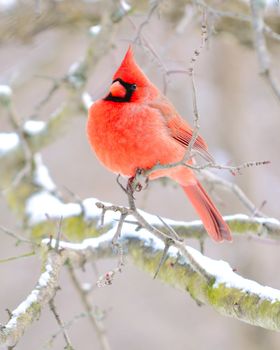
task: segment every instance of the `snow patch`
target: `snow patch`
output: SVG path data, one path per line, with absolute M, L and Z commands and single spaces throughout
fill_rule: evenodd
M 12 95 L 12 88 L 11 90 L 10 86 L 6 85 L 0 85 L 0 96 L 4 96 L 10 98 Z M 1 0 L 0 1 L 0 7 L 1 5 Z
M 57 188 L 56 187 L 49 174 L 48 168 L 43 164 L 41 155 L 40 154 L 36 154 L 34 158 L 35 160 L 36 168 L 35 166 L 34 179 L 35 184 L 49 191 L 53 191 Z
M 39 279 L 38 284 L 40 288 L 42 287 L 46 287 L 49 282 L 49 281 L 51 277 L 51 273 L 53 269 L 51 265 L 47 263 L 46 270 L 43 274 L 42 273 Z
M 120 3 L 122 7 L 125 12 L 129 12 L 131 9 L 131 5 L 126 2 L 125 0 L 121 0 Z
M 99 201 L 95 198 L 88 198 L 84 200 L 83 201 L 82 203 L 84 211 L 85 219 L 90 220 L 98 218 L 101 214 L 101 210 L 96 206 L 96 203 Z
M 29 120 L 24 123 L 23 128 L 24 132 L 29 135 L 35 135 L 41 132 L 46 128 L 46 123 L 43 121 Z
M 270 287 L 263 286 L 256 282 L 242 277 L 233 271 L 230 265 L 226 262 L 221 260 L 217 261 L 202 255 L 202 254 L 193 248 L 187 247 L 188 250 L 191 254 L 197 263 L 201 265 L 203 269 L 215 278 L 215 282 L 214 287 L 218 287 L 222 284 L 229 288 L 235 288 L 248 293 L 257 295 L 262 299 L 270 300 L 272 302 L 280 301 L 280 291 Z
M 15 133 L 1 133 L 0 136 L 0 156 L 2 156 L 6 153 L 16 148 L 19 144 L 20 140 L 19 141 L 19 136 Z
M 92 106 L 93 102 L 94 102 L 92 98 L 88 92 L 84 92 L 82 95 L 82 101 L 86 109 L 88 109 Z
M 20 304 L 12 313 L 12 317 L 5 327 L 5 329 L 9 329 L 16 327 L 17 322 L 17 318 L 26 312 L 28 308 L 30 308 L 32 304 L 38 302 L 38 300 L 39 290 L 36 289 L 31 292 L 31 293 L 27 298 L 27 299 Z
M 99 25 L 95 25 L 91 27 L 90 27 L 89 31 L 90 35 L 95 36 L 96 36 L 100 33 L 101 29 L 101 26 Z
M 29 218 L 29 224 L 34 225 L 41 222 L 46 220 L 46 215 L 52 218 L 58 218 L 62 217 L 65 218 L 71 216 L 76 216 L 81 214 L 81 206 L 76 203 L 69 203 L 65 204 L 55 196 L 51 194 L 47 191 L 43 190 L 35 194 L 28 199 L 26 205 L 26 214 Z

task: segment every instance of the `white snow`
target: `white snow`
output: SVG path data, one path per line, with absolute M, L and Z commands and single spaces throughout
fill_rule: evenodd
M 41 287 L 46 287 L 49 282 L 51 275 L 52 270 L 53 270 L 51 265 L 49 264 L 47 264 L 46 267 L 46 271 L 43 273 L 42 273 L 38 282 L 38 286 Z
M 97 36 L 101 30 L 101 26 L 99 25 L 95 25 L 91 27 L 90 26 L 89 33 L 93 36 Z
M 15 327 L 17 322 L 17 318 L 26 312 L 27 310 L 33 303 L 38 302 L 39 290 L 41 288 L 46 286 L 49 281 L 50 277 L 50 273 L 52 272 L 52 266 L 49 264 L 47 264 L 46 269 L 46 271 L 41 275 L 36 288 L 31 293 L 27 298 L 27 299 L 20 304 L 12 313 L 12 317 L 8 323 L 5 327 L 6 328 L 11 328 Z
M 39 153 L 34 156 L 35 164 L 34 179 L 34 183 L 48 191 L 53 191 L 57 188 L 56 187 L 49 174 L 48 168 L 43 164 L 41 155 Z
M 88 109 L 92 106 L 93 102 L 94 102 L 92 98 L 88 92 L 84 92 L 82 95 L 82 101 L 86 109 Z
M 4 96 L 8 98 L 10 98 L 12 95 L 12 88 L 11 90 L 10 86 L 6 85 L 0 85 L 0 96 Z M 0 1 L 0 7 L 1 5 L 1 0 Z
M 12 317 L 8 323 L 6 324 L 5 329 L 13 328 L 16 326 L 17 320 L 18 317 L 26 312 L 26 311 L 33 303 L 38 302 L 38 297 L 39 291 L 40 290 L 36 289 L 31 292 L 31 293 L 27 298 L 27 299 L 22 302 L 12 313 Z
M 29 198 L 26 204 L 26 215 L 28 216 L 30 225 L 33 225 L 45 220 L 47 215 L 51 218 L 58 218 L 62 217 L 64 218 L 81 214 L 81 208 L 79 204 L 75 203 L 69 203 L 65 204 L 55 196 L 51 194 L 47 191 L 44 190 L 35 194 Z
M 280 221 L 274 218 L 265 218 L 267 217 L 263 218 L 262 217 L 260 218 L 256 217 L 256 220 L 261 223 L 265 223 L 275 225 L 280 225 Z
M 125 12 L 129 12 L 131 9 L 131 5 L 126 2 L 125 0 L 121 0 L 120 3 L 122 7 Z
M 202 266 L 204 270 L 214 277 L 216 279 L 214 287 L 218 287 L 222 284 L 229 288 L 235 288 L 247 293 L 258 295 L 262 299 L 266 299 L 272 302 L 280 301 L 280 291 L 270 287 L 263 286 L 256 282 L 242 277 L 233 271 L 230 265 L 226 262 L 221 260 L 217 261 L 207 257 L 203 255 L 198 251 L 191 247 L 187 247 L 188 251 L 192 255 L 196 262 Z
M 73 63 L 72 63 L 69 69 L 68 74 L 71 78 L 72 75 L 76 74 L 76 72 L 80 70 L 80 68 L 81 62 L 77 62 L 77 61 Z
M 11 151 L 12 150 L 18 146 L 20 141 L 19 138 L 19 136 L 15 133 L 0 133 L 0 156 L 2 156 L 7 152 Z
M 92 284 L 87 282 L 83 282 L 85 283 L 82 283 L 82 287 L 83 291 L 88 292 L 92 289 Z
M 24 132 L 28 134 L 29 135 L 35 135 L 43 131 L 46 127 L 46 123 L 44 121 L 30 120 L 29 120 L 24 123 L 23 128 Z
M 84 200 L 83 200 L 82 204 L 85 212 L 85 218 L 88 220 L 96 219 L 97 217 L 99 218 L 101 213 L 101 209 L 97 208 L 96 203 L 98 200 L 95 198 L 88 198 Z

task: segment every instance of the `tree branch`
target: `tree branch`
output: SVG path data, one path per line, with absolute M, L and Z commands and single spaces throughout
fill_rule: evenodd
M 167 259 L 158 274 L 158 278 L 170 285 L 187 292 L 198 302 L 212 307 L 221 314 L 235 318 L 250 324 L 273 330 L 280 331 L 280 291 L 272 288 L 263 286 L 253 281 L 246 279 L 235 273 L 226 262 L 214 260 L 204 256 L 193 248 L 185 246 L 188 255 L 172 246 L 167 253 Z M 88 239 L 78 244 L 63 242 L 59 243 L 60 252 L 48 248 L 50 244 L 54 249 L 56 245 L 56 240 L 44 239 L 42 245 L 48 249 L 44 270 L 35 288 L 26 299 L 12 312 L 10 321 L 0 329 L 0 345 L 12 347 L 17 344 L 27 328 L 36 320 L 41 310 L 53 298 L 58 285 L 60 271 L 64 263 L 68 260 L 74 267 L 81 266 L 90 261 L 116 256 L 112 249 L 112 242 L 115 232 L 115 227 L 99 237 Z M 120 240 L 126 254 L 130 256 L 133 262 L 146 272 L 153 275 L 157 267 L 165 244 L 159 239 L 145 230 L 136 232 L 133 224 L 125 223 Z M 190 257 L 197 263 L 204 272 L 194 270 Z M 113 220 L 112 214 L 109 219 Z
M 274 77 L 271 71 L 270 64 L 270 59 L 269 54 L 267 49 L 266 40 L 264 34 L 265 30 L 265 26 L 263 18 L 263 11 L 261 3 L 255 0 L 250 0 L 252 19 L 252 23 L 254 31 L 255 36 L 254 41 L 258 59 L 260 69 L 260 73 L 265 79 L 273 91 L 276 97 L 280 100 L 280 86 L 278 81 L 276 77 Z
M 189 253 L 203 268 L 207 273 L 208 277 L 193 269 L 192 265 L 186 256 L 173 247 L 168 250 L 166 263 L 161 268 L 158 278 L 170 285 L 187 292 L 199 303 L 206 304 L 224 315 L 236 318 L 242 321 L 268 329 L 280 331 L 280 291 L 267 287 L 262 286 L 256 282 L 246 279 L 234 273 L 229 265 L 222 261 L 216 261 L 206 257 L 191 247 L 186 247 Z M 29 325 L 36 320 L 41 310 L 54 296 L 58 283 L 59 273 L 66 260 L 70 261 L 73 266 L 80 266 L 87 262 L 115 256 L 112 249 L 112 240 L 116 230 L 112 228 L 109 232 L 97 238 L 88 239 L 79 244 L 59 242 L 60 252 L 56 252 L 55 249 L 48 250 L 45 266 L 45 272 L 41 275 L 35 288 L 26 299 L 12 313 L 10 321 L 0 329 L 0 345 L 15 346 Z M 120 242 L 133 262 L 149 274 L 153 275 L 160 259 L 164 246 L 163 242 L 145 230 L 135 233 L 135 226 L 126 223 L 123 228 Z M 45 239 L 41 244 L 48 248 L 51 239 Z M 51 245 L 54 249 L 56 241 L 52 240 Z M 114 220 L 112 214 L 109 220 Z
M 68 268 L 71 279 L 75 288 L 79 295 L 83 305 L 85 309 L 91 324 L 98 337 L 100 345 L 102 349 L 103 350 L 110 350 L 111 348 L 108 341 L 105 328 L 101 320 L 97 320 L 93 314 L 92 306 L 89 300 L 88 299 L 87 293 L 82 287 L 79 281 L 71 264 L 68 263 Z
M 43 271 L 35 287 L 23 302 L 11 313 L 11 317 L 7 324 L 0 326 L 0 345 L 10 347 L 15 346 L 23 335 L 27 327 L 36 320 L 37 320 L 40 315 L 41 310 L 45 307 L 54 296 L 58 285 L 59 274 L 66 257 L 57 253 L 53 249 L 48 253 L 46 261 L 43 265 Z
M 232 269 L 226 262 L 213 260 L 204 256 L 193 248 L 185 246 L 188 252 L 207 274 L 208 278 L 203 274 L 194 270 L 187 257 L 175 248 L 169 249 L 166 262 L 159 272 L 158 278 L 164 281 L 168 284 L 184 291 L 188 291 L 194 299 L 203 304 L 207 304 L 224 315 L 236 318 L 242 321 L 268 329 L 280 331 L 280 291 L 267 287 L 262 286 L 256 282 L 246 279 L 234 273 Z M 156 238 L 145 230 L 135 233 L 132 225 L 126 225 L 123 230 L 120 241 L 127 253 L 135 263 L 150 274 L 153 275 L 159 262 L 164 246 L 163 242 Z M 89 239 L 80 244 L 60 243 L 60 247 L 70 252 L 74 252 L 85 257 L 89 260 L 114 256 L 111 243 L 115 232 L 113 228 L 106 234 L 98 238 Z M 47 244 L 49 240 L 44 240 L 43 244 Z

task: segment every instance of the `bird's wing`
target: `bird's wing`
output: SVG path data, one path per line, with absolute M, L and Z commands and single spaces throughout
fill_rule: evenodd
M 148 103 L 148 106 L 155 109 L 159 111 L 170 133 L 171 137 L 177 141 L 181 145 L 187 148 L 191 140 L 192 136 L 192 130 L 186 121 L 183 120 L 175 109 L 166 98 L 162 96 L 161 98 L 152 101 Z M 207 149 L 207 145 L 203 138 L 198 135 L 192 148 L 199 153 L 202 157 L 208 161 L 212 162 L 213 158 L 210 154 Z

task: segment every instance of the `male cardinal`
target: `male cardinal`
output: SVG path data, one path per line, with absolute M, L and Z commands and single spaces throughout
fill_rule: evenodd
M 137 169 L 149 169 L 158 164 L 167 164 L 177 162 L 182 160 L 192 136 L 192 129 L 181 117 L 171 103 L 146 76 L 134 60 L 132 48 L 130 46 L 124 58 L 115 74 L 108 93 L 106 97 L 93 103 L 89 111 L 89 116 L 87 126 L 87 132 L 90 144 L 102 164 L 114 173 L 129 177 L 135 176 Z M 166 176 L 180 184 L 200 217 L 209 235 L 216 241 L 231 240 L 230 230 L 217 209 L 190 168 L 182 166 L 155 171 L 148 178 L 153 179 Z M 207 150 L 207 146 L 202 137 L 198 136 L 192 148 L 208 160 L 212 159 Z M 190 159 L 189 164 L 194 163 Z

